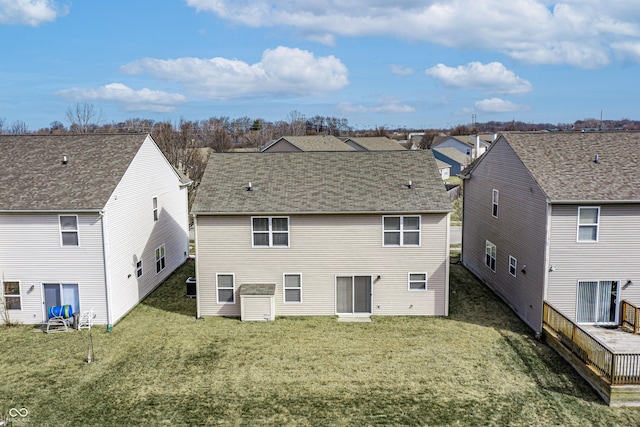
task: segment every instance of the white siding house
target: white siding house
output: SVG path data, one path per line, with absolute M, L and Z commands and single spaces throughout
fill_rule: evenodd
M 0 152 L 7 163 L 0 180 L 3 189 L 0 193 L 0 268 L 3 278 L 5 312 L 11 321 L 29 324 L 45 322 L 48 306 L 71 304 L 75 313 L 94 309 L 95 323 L 113 325 L 156 287 L 176 268 L 184 262 L 188 254 L 187 186 L 162 154 L 151 137 L 137 135 L 0 136 Z
M 242 287 L 255 284 L 274 285 L 274 313 L 260 313 L 273 317 L 295 315 L 337 315 L 346 317 L 380 315 L 448 315 L 449 239 L 448 228 L 451 205 L 431 152 L 402 150 L 382 152 L 333 152 L 212 154 L 192 210 L 195 219 L 197 292 L 198 316 L 242 316 Z

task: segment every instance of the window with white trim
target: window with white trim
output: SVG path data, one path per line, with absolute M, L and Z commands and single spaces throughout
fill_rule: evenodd
M 284 303 L 302 303 L 301 274 L 284 274 Z
M 79 246 L 78 215 L 59 215 L 59 224 L 61 236 L 61 246 Z
M 497 189 L 493 189 L 492 192 L 492 216 L 496 218 L 498 218 L 498 210 L 499 196 L 499 192 Z
M 494 272 L 496 271 L 496 256 L 497 252 L 496 245 L 487 240 L 485 248 L 485 265 L 489 268 Z
M 421 216 L 383 216 L 383 246 L 420 246 L 420 240 Z
M 21 304 L 20 281 L 3 281 L 3 292 L 4 308 L 8 310 L 21 310 Z
M 514 257 L 510 255 L 509 258 L 509 273 L 514 277 L 518 276 L 517 275 L 517 271 L 516 273 L 517 267 L 517 259 Z
M 142 276 L 143 274 L 143 264 L 142 260 L 138 260 L 136 264 L 136 277 L 138 278 Z
M 218 304 L 235 304 L 235 295 L 234 274 L 217 274 L 216 277 L 217 301 Z
M 408 285 L 408 289 L 411 291 L 427 291 L 427 273 L 409 273 L 408 278 L 409 278 Z
M 289 247 L 289 217 L 252 217 L 252 245 L 255 247 Z
M 153 217 L 154 223 L 156 220 L 157 222 L 159 217 L 158 208 L 158 199 L 157 197 L 153 197 L 153 202 L 152 200 L 153 206 Z
M 166 265 L 165 262 L 165 245 L 162 245 L 155 250 L 156 270 L 157 273 L 159 273 L 163 270 L 164 270 Z
M 599 226 L 599 217 L 600 207 L 578 207 L 578 221 L 577 242 L 598 242 Z

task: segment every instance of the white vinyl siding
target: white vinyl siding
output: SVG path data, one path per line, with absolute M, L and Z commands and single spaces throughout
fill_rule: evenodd
M 383 216 L 383 246 L 420 246 L 421 222 L 420 216 Z
M 509 273 L 514 277 L 518 276 L 517 275 L 517 259 L 514 257 L 510 255 L 509 258 Z
M 60 215 L 59 218 L 60 236 L 61 246 L 79 246 L 79 238 L 78 219 L 77 215 Z
M 492 193 L 492 216 L 496 218 L 498 218 L 498 211 L 499 195 L 499 191 L 493 188 Z
M 285 273 L 283 281 L 284 290 L 283 288 L 284 302 L 287 303 L 302 303 L 302 283 L 301 274 L 293 274 Z
M 489 268 L 494 272 L 496 272 L 496 260 L 497 250 L 496 245 L 487 240 L 485 247 L 485 265 Z
M 427 273 L 409 273 L 408 276 L 409 277 L 408 286 L 409 291 L 427 291 Z
M 216 282 L 217 304 L 235 304 L 235 278 L 234 274 L 217 274 L 216 278 Z
M 353 215 L 291 215 L 290 220 L 292 231 L 290 248 L 253 248 L 249 237 L 250 216 L 196 215 L 196 263 L 198 282 L 199 316 L 240 316 L 240 305 L 217 304 L 215 282 L 217 273 L 235 272 L 236 283 L 276 283 L 275 312 L 277 316 L 320 315 L 336 315 L 336 276 L 346 275 L 371 276 L 373 293 L 372 310 L 373 315 L 446 315 L 448 290 L 448 227 L 447 214 L 421 214 L 421 232 L 429 236 L 429 243 L 418 247 L 407 247 L 397 251 L 381 246 L 382 231 L 381 215 Z M 302 281 L 302 303 L 285 303 L 283 280 L 283 273 L 300 274 Z M 428 274 L 428 289 L 418 294 L 408 291 L 408 272 L 423 272 Z
M 251 217 L 252 235 L 252 243 L 253 247 L 289 247 L 289 217 Z
M 3 281 L 3 295 L 4 309 L 9 310 L 21 310 L 22 305 L 21 301 L 20 282 L 18 281 Z M 2 308 L 0 306 L 0 311 Z
M 599 228 L 600 207 L 578 207 L 578 221 L 577 242 L 598 242 Z

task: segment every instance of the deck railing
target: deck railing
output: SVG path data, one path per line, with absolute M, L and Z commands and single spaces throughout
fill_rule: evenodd
M 640 354 L 616 353 L 593 337 L 589 333 L 546 302 L 543 306 L 543 324 L 555 333 L 561 343 L 566 347 L 577 357 L 590 367 L 611 385 L 640 385 Z
M 624 327 L 630 328 L 634 334 L 638 334 L 640 327 L 640 308 L 637 307 L 625 300 L 622 300 L 622 318 L 621 325 Z

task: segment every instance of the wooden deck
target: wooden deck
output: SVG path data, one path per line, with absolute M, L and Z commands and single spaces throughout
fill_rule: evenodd
M 582 325 L 581 327 L 593 337 L 610 349 L 615 353 L 625 353 L 640 354 L 640 335 L 631 333 L 632 332 L 621 327 L 614 329 L 604 327 L 596 326 Z
M 546 302 L 543 307 L 543 334 L 548 344 L 567 360 L 604 400 L 609 406 L 640 406 L 640 336 L 627 331 L 621 328 L 613 329 L 595 326 L 578 325 Z

